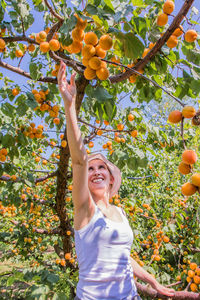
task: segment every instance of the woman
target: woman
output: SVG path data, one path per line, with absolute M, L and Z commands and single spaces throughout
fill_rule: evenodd
M 58 78 L 59 89 L 64 101 L 67 126 L 67 137 L 72 161 L 73 173 L 73 187 L 72 196 L 74 207 L 75 244 L 79 268 L 79 281 L 77 287 L 77 295 L 75 299 L 88 300 L 112 300 L 131 300 L 142 299 L 138 296 L 132 273 L 140 279 L 148 283 L 156 290 L 160 293 L 170 297 L 174 295 L 174 290 L 166 288 L 160 284 L 134 260 L 130 256 L 131 247 L 133 240 L 133 234 L 126 217 L 120 208 L 109 204 L 109 200 L 113 195 L 117 193 L 121 183 L 121 174 L 119 169 L 100 154 L 95 154 L 88 157 L 81 137 L 81 133 L 78 126 L 75 107 L 76 95 L 75 74 L 71 75 L 70 84 L 67 83 L 65 71 L 66 65 L 61 61 Z

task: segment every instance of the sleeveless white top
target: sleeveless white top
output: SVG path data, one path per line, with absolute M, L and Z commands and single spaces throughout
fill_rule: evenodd
M 79 230 L 75 230 L 75 245 L 78 263 L 79 265 L 79 280 L 76 293 L 77 297 L 83 300 L 131 300 L 137 293 L 136 287 L 134 282 L 133 271 L 130 261 L 131 246 L 133 241 L 133 233 L 126 216 L 122 213 L 121 208 L 117 207 L 122 217 L 123 222 L 116 222 L 108 219 L 101 211 L 96 204 L 95 206 L 95 212 L 92 218 L 88 224 Z

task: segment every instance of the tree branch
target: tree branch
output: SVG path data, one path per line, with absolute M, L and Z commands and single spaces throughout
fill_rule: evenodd
M 33 80 L 30 75 L 30 73 L 26 72 L 25 71 L 21 69 L 10 65 L 0 60 L 0 67 L 2 67 L 16 73 L 28 78 L 32 80 Z M 57 84 L 57 78 L 49 77 L 45 77 L 41 76 L 37 81 L 41 82 L 45 82 Z
M 44 0 L 45 3 L 52 15 L 56 18 L 61 21 L 64 21 L 64 19 L 57 13 L 55 11 L 52 7 L 48 2 L 47 0 Z

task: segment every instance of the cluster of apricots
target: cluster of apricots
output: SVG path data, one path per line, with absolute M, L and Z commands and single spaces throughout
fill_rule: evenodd
M 6 148 L 2 148 L 0 151 L 0 160 L 1 162 L 5 162 L 6 161 L 6 157 L 8 153 L 7 149 Z
M 192 167 L 193 165 L 197 160 L 197 155 L 195 151 L 191 150 L 185 150 L 182 155 L 182 161 L 179 165 L 178 169 L 180 173 L 184 175 L 188 174 L 192 171 Z M 200 187 L 200 173 L 193 173 L 193 175 L 191 177 L 191 182 L 187 182 L 183 184 L 181 190 L 182 194 L 186 196 L 190 196 L 194 194 Z
M 181 281 L 186 275 L 186 280 L 189 284 L 190 282 L 190 288 L 192 292 L 198 292 L 198 287 L 200 284 L 200 269 L 196 263 L 186 259 L 185 257 L 183 260 L 184 264 L 180 266 L 183 270 L 180 275 L 179 274 L 176 278 L 177 281 Z M 186 262 L 188 264 L 188 268 L 186 264 Z
M 16 209 L 17 209 L 14 205 L 14 204 L 6 206 L 3 206 L 2 202 L 0 202 L 0 215 L 4 216 L 6 215 L 8 217 L 12 217 L 16 216 Z
M 23 134 L 27 137 L 31 138 L 32 139 L 37 138 L 39 139 L 44 137 L 43 132 L 44 128 L 43 125 L 39 125 L 36 127 L 35 123 L 30 123 L 30 125 L 26 127 L 26 126 L 22 125 L 20 129 Z
M 87 34 L 86 32 L 84 39 L 85 45 L 82 50 L 82 56 L 83 54 L 82 62 L 84 66 L 86 66 L 84 73 L 85 78 L 89 80 L 95 79 L 96 77 L 101 80 L 105 80 L 109 77 L 109 72 L 105 61 L 101 60 L 105 58 L 107 50 L 111 49 L 112 45 L 112 39 L 108 34 L 104 35 L 101 36 L 99 40 L 98 39 L 97 35 L 93 32 L 88 32 Z
M 182 118 L 186 118 L 188 119 L 192 118 L 196 115 L 196 111 L 194 107 L 192 106 L 184 106 L 182 110 L 182 112 L 178 110 L 173 111 L 169 114 L 168 119 L 169 122 L 173 124 L 179 123 L 182 119 Z
M 185 150 L 182 155 L 182 162 L 179 164 L 178 169 L 181 174 L 185 175 L 191 173 L 193 164 L 197 161 L 197 156 L 194 150 Z M 173 111 L 169 114 L 168 119 L 170 123 L 174 124 L 178 123 L 184 118 L 192 118 L 196 115 L 196 111 L 194 107 L 192 106 L 184 106 L 182 110 L 182 112 L 178 110 Z M 191 178 L 191 183 L 187 182 L 182 186 L 181 190 L 183 195 L 187 196 L 191 196 L 192 195 L 199 189 L 200 185 L 200 174 L 198 173 L 194 173 Z
M 66 50 L 71 54 L 75 54 L 80 53 L 83 47 L 83 43 L 82 43 L 84 39 L 85 34 L 84 31 L 85 27 L 86 29 L 87 24 L 87 20 L 82 20 L 76 13 L 75 16 L 77 20 L 76 26 L 75 27 L 72 31 L 71 35 L 73 42 L 68 46 L 61 45 L 61 47 L 65 50 Z
M 163 11 L 157 18 L 157 25 L 160 26 L 165 26 L 168 22 L 168 15 L 170 15 L 174 10 L 175 6 L 174 1 L 170 0 L 168 0 L 164 3 L 163 7 Z M 172 34 L 166 43 L 169 48 L 173 48 L 177 46 L 178 42 L 178 37 L 179 37 L 184 33 L 183 29 L 184 28 L 180 25 Z M 185 41 L 189 43 L 194 42 L 197 38 L 198 35 L 196 31 L 192 29 L 188 29 L 184 36 Z
M 44 30 L 36 34 L 35 40 L 40 44 L 40 50 L 42 53 L 46 53 L 50 51 L 58 51 L 60 48 L 60 43 L 57 38 L 58 38 L 57 35 L 53 35 L 55 36 L 48 42 L 46 41 L 47 37 L 47 32 Z

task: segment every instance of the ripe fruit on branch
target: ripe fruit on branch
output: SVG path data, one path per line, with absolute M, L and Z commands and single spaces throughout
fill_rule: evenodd
M 166 43 L 169 48 L 173 48 L 177 46 L 178 45 L 178 41 L 177 36 L 173 35 L 171 35 L 167 41 L 167 43 Z
M 90 32 L 86 33 L 84 38 L 84 42 L 89 45 L 89 44 L 94 46 L 97 45 L 98 41 L 98 39 L 97 35 L 93 32 Z
M 149 48 L 145 48 L 143 54 L 142 53 L 142 58 L 143 58 L 149 53 L 150 49 Z
M 191 178 L 191 180 L 192 184 L 198 187 L 200 187 L 200 173 L 194 173 Z
M 157 19 L 157 25 L 159 26 L 163 26 L 167 24 L 168 20 L 168 15 L 164 13 L 163 13 L 159 15 Z
M 182 155 L 182 160 L 184 163 L 189 165 L 190 164 L 194 164 L 197 160 L 197 155 L 195 151 L 191 150 L 185 150 Z
M 91 80 L 95 78 L 96 76 L 96 71 L 92 69 L 91 69 L 88 65 L 84 71 L 84 75 L 87 80 Z
M 132 74 L 129 78 L 129 82 L 131 83 L 135 83 L 137 79 L 138 75 L 136 74 Z
M 132 132 L 131 130 L 131 135 L 134 139 L 138 134 L 137 130 L 133 130 Z
M 89 45 L 85 45 L 82 50 L 82 53 L 83 57 L 88 59 L 95 55 L 96 51 L 94 46 L 90 44 L 91 45 L 87 44 Z
M 176 37 L 180 37 L 183 33 L 183 27 L 180 25 L 178 28 L 177 27 L 173 33 L 173 35 L 178 36 Z
M 196 40 L 198 35 L 196 31 L 192 29 L 188 30 L 185 34 L 185 38 L 184 36 L 186 42 L 190 43 L 195 41 Z
M 22 50 L 18 49 L 15 51 L 16 58 L 17 56 L 19 58 L 23 56 L 23 54 Z
M 94 48 L 96 49 L 96 54 L 98 57 L 105 58 L 106 54 L 106 51 L 102 49 L 100 45 L 98 45 Z
M 94 69 L 95 70 L 99 70 L 97 69 L 101 68 L 101 60 L 97 57 L 96 56 L 92 57 L 89 61 L 89 64 L 90 68 Z
M 189 164 L 185 164 L 184 162 L 181 162 L 178 167 L 179 172 L 184 175 L 189 174 L 191 172 L 191 168 Z
M 190 183 L 190 182 L 186 182 L 188 183 L 183 184 L 181 188 L 181 190 L 182 194 L 186 196 L 190 196 L 194 194 L 197 190 L 197 187 Z
M 12 90 L 12 95 L 15 96 L 17 96 L 19 93 L 19 89 L 15 88 Z
M 0 49 L 4 50 L 3 49 L 5 48 L 6 44 L 4 40 L 0 38 Z
M 99 41 L 99 43 L 100 47 L 104 50 L 108 50 L 111 49 L 112 45 L 113 41 L 112 43 L 112 38 L 108 35 L 105 35 L 101 36 L 101 37 Z
M 50 50 L 54 51 L 58 51 L 60 49 L 60 45 L 59 41 L 55 39 L 51 39 L 49 42 L 49 44 Z
M 39 37 L 41 41 L 45 41 L 47 36 L 47 33 L 45 31 L 41 31 L 40 33 L 39 31 Z
M 87 20 L 82 20 L 76 13 L 73 15 L 77 18 L 77 22 L 76 27 L 80 28 L 80 29 L 84 30 L 87 25 Z
M 101 80 L 106 80 L 109 76 L 109 70 L 106 68 L 102 67 L 96 71 L 96 73 L 97 77 Z
M 169 0 L 168 0 L 164 3 L 163 8 L 163 12 L 166 14 L 171 14 L 174 10 L 175 6 L 173 1 Z
M 78 42 L 83 41 L 84 37 L 84 31 L 81 29 L 77 27 L 73 29 L 72 32 L 72 36 L 73 40 L 80 41 Z
M 79 53 L 82 49 L 82 42 L 81 42 L 74 40 L 70 46 L 69 45 L 71 52 L 72 53 Z
M 134 120 L 135 119 L 134 115 L 130 113 L 128 116 L 128 119 L 130 122 Z
M 191 118 L 195 116 L 196 115 L 196 111 L 194 107 L 192 106 L 185 106 L 182 111 L 182 113 L 183 117 L 187 118 Z
M 176 110 L 174 111 L 173 111 L 169 114 L 168 118 L 169 122 L 174 124 L 179 123 L 182 119 L 182 113 L 180 111 Z
M 44 53 L 47 53 L 50 49 L 49 43 L 47 42 L 41 42 L 40 45 L 40 51 Z

